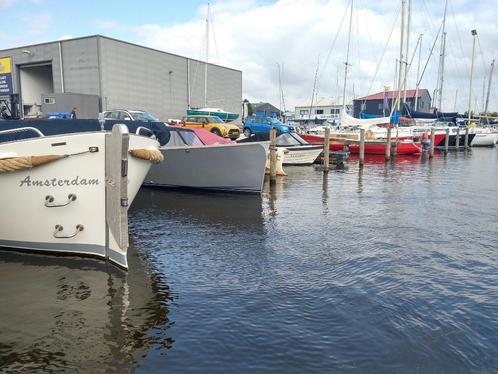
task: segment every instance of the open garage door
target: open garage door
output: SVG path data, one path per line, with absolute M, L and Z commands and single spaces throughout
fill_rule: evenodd
M 49 94 L 54 92 L 53 76 L 51 63 L 36 63 L 38 64 L 23 65 L 19 67 L 20 77 L 21 95 L 22 103 L 21 107 L 24 117 L 35 117 L 42 114 L 42 94 Z

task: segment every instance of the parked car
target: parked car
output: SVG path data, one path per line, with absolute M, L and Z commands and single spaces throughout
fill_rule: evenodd
M 240 135 L 240 131 L 239 127 L 233 124 L 226 123 L 217 116 L 197 115 L 190 115 L 183 118 L 179 125 L 184 126 L 190 128 L 203 128 L 217 135 L 225 138 L 229 138 L 233 140 L 237 139 Z
M 246 118 L 244 123 L 243 132 L 246 137 L 250 137 L 252 135 L 264 135 L 269 134 L 271 128 L 277 128 L 277 136 L 290 131 L 291 129 L 290 127 L 278 120 L 272 117 L 251 116 Z
M 104 119 L 109 120 L 131 120 L 140 121 L 161 122 L 155 116 L 147 112 L 139 110 L 128 110 L 118 109 L 116 110 L 104 111 Z

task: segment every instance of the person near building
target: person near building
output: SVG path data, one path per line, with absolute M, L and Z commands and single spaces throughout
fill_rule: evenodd
M 77 119 L 77 113 L 78 109 L 77 107 L 73 107 L 73 108 L 70 114 L 70 119 Z

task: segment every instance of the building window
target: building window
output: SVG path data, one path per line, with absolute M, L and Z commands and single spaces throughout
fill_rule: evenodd
M 304 115 L 308 114 L 308 110 L 300 110 L 300 115 Z
M 378 105 L 378 109 L 381 110 L 383 109 L 383 103 L 379 103 Z
M 316 114 L 323 114 L 324 112 L 324 110 L 322 109 L 316 109 Z

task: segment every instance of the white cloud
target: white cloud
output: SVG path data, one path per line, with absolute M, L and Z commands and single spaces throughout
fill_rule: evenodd
M 24 15 L 21 19 L 25 26 L 25 30 L 32 34 L 36 35 L 40 35 L 46 31 L 51 27 L 52 23 L 52 18 L 50 14 L 46 13 L 35 13 L 37 14 Z
M 288 109 L 304 100 L 310 100 L 316 68 L 319 60 L 318 96 L 342 96 L 349 16 L 346 12 L 349 0 L 216 0 L 211 3 L 211 17 L 214 22 L 214 34 L 211 28 L 209 61 L 243 71 L 243 98 L 268 101 L 278 105 L 279 97 L 277 64 L 283 66 L 282 84 Z M 476 28 L 479 34 L 474 75 L 473 95 L 482 110 L 483 102 L 483 84 L 488 78 L 491 59 L 498 55 L 498 25 L 495 19 L 496 0 L 449 0 L 448 15 L 446 27 L 447 39 L 443 110 L 453 110 L 457 91 L 456 106 L 459 111 L 466 110 L 468 98 L 470 61 L 472 41 L 470 30 Z M 384 85 L 395 86 L 396 61 L 399 57 L 399 20 L 394 24 L 401 2 L 390 0 L 356 0 L 353 23 L 347 96 L 361 96 L 382 90 Z M 198 6 L 194 19 L 180 23 L 170 20 L 164 24 L 131 25 L 125 21 L 127 8 L 116 10 L 116 19 L 102 18 L 86 23 L 91 34 L 99 30 L 113 36 L 162 50 L 203 60 L 205 44 L 205 20 L 207 5 Z M 422 68 L 427 60 L 441 22 L 445 1 L 437 0 L 413 1 L 410 49 L 414 49 L 418 35 L 423 32 Z M 1 44 L 18 45 L 27 44 L 53 38 L 50 32 L 59 21 L 46 12 L 27 13 L 23 10 L 23 15 L 17 18 L 16 25 L 22 32 L 8 31 L 10 35 L 0 34 Z M 432 93 L 436 85 L 440 44 L 438 40 L 420 85 Z M 0 0 L 0 9 L 8 9 L 5 13 L 21 8 L 18 4 L 32 5 L 41 4 L 45 0 Z M 498 111 L 498 66 L 491 90 L 491 102 Z M 408 79 L 408 88 L 415 88 L 418 55 L 416 55 Z M 60 35 L 69 30 L 65 24 L 52 34 Z M 386 49 L 387 40 L 392 30 L 391 39 Z M 335 46 L 331 47 L 337 35 Z
M 343 19 L 349 0 L 279 0 L 270 4 L 252 0 L 219 0 L 211 4 L 211 15 L 214 22 L 214 36 L 211 28 L 209 61 L 243 71 L 243 92 L 248 99 L 268 101 L 278 105 L 279 99 L 277 62 L 283 66 L 282 84 L 288 108 L 310 98 L 318 59 L 320 63 L 318 94 L 322 96 L 342 95 L 349 14 Z M 494 0 L 483 0 L 478 3 L 467 0 L 450 0 L 446 27 L 447 41 L 443 110 L 453 110 L 456 90 L 458 89 L 457 110 L 466 111 L 468 96 L 470 60 L 472 40 L 470 34 L 472 28 L 478 28 L 479 40 L 474 76 L 474 95 L 482 107 L 482 81 L 486 79 L 491 59 L 498 54 L 498 26 L 494 20 Z M 396 61 L 399 57 L 399 18 L 394 28 L 394 22 L 400 6 L 398 1 L 386 0 L 358 0 L 354 15 L 350 56 L 350 70 L 347 91 L 347 96 L 361 96 L 382 90 L 384 85 L 395 86 Z M 114 21 L 95 21 L 98 27 L 109 31 L 134 32 L 136 43 L 202 60 L 204 59 L 206 5 L 198 8 L 195 18 L 184 23 L 148 24 L 131 28 Z M 410 49 L 414 49 L 418 35 L 423 32 L 422 68 L 425 64 L 441 23 L 444 3 L 439 0 L 413 1 Z M 432 93 L 435 87 L 440 49 L 438 40 L 421 85 Z M 409 89 L 416 86 L 417 54 L 408 79 Z M 493 79 L 492 98 L 498 99 L 498 79 Z M 392 37 L 381 62 L 381 58 L 391 31 Z M 337 33 L 337 43 L 330 49 Z M 340 22 L 344 23 L 338 33 Z
M 95 20 L 94 23 L 96 27 L 105 31 L 125 31 L 127 30 L 127 26 L 121 23 L 115 21 L 109 20 Z
M 12 5 L 13 1 L 11 0 L 0 0 L 0 8 L 5 9 L 9 8 Z

